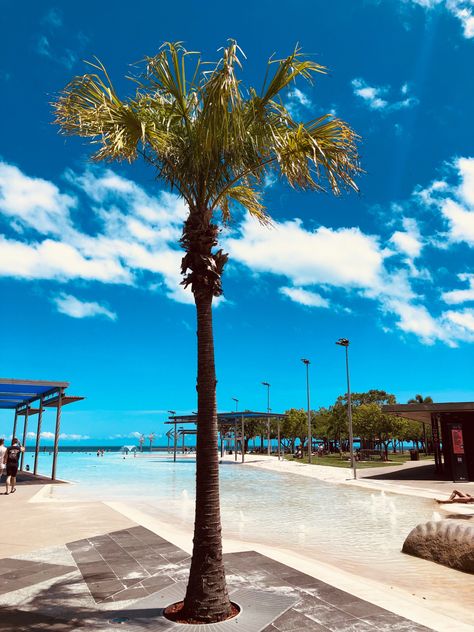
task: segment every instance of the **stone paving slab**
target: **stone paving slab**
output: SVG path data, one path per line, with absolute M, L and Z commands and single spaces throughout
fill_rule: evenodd
M 175 582 L 165 571 L 168 567 L 189 559 L 189 555 L 154 533 L 142 527 L 138 526 L 87 539 L 78 540 L 67 545 L 96 603 L 143 598 Z

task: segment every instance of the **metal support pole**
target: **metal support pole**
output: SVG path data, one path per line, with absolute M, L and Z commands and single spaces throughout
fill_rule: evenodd
M 38 474 L 37 473 L 38 461 L 39 452 L 40 438 L 42 422 L 43 406 L 43 396 L 41 396 L 40 400 L 38 416 L 37 432 L 36 439 L 35 451 L 34 468 L 34 475 Z
M 185 454 L 185 433 L 183 430 L 182 437 L 182 453 Z
M 278 460 L 282 459 L 281 458 L 281 442 L 280 423 L 280 418 L 278 418 L 277 423 L 278 444 Z
M 311 422 L 310 399 L 309 371 L 309 367 L 310 361 L 304 357 L 302 360 L 306 367 L 306 375 L 307 397 L 307 412 L 308 434 L 308 463 L 311 464 L 312 460 L 312 443 Z
M 14 422 L 12 436 L 12 440 L 16 437 L 16 433 L 18 416 L 18 410 L 16 407 L 15 411 Z
M 271 456 L 271 449 L 270 426 L 270 388 L 271 384 L 267 382 L 262 382 L 262 386 L 263 384 L 267 389 L 267 454 Z M 263 434 L 262 437 L 263 439 Z M 263 444 L 262 447 L 263 449 Z
M 237 423 L 235 418 L 234 421 L 234 460 L 237 461 Z
M 23 434 L 22 445 L 24 447 L 26 447 L 27 432 L 28 422 L 29 410 L 29 406 L 27 405 L 25 413 L 25 417 Z M 23 470 L 25 452 L 21 452 L 20 466 L 20 470 Z
M 220 437 L 220 455 L 222 459 L 224 455 L 224 436 L 223 427 L 222 424 L 219 431 Z
M 241 418 L 241 453 L 242 457 L 241 462 L 244 463 L 245 457 L 245 433 L 244 420 L 244 416 L 242 413 Z
M 54 445 L 53 457 L 52 472 L 51 479 L 54 480 L 56 479 L 56 469 L 58 452 L 58 448 L 61 418 L 63 389 L 61 388 L 58 392 L 58 398 L 56 418 L 55 434 Z
M 174 444 L 173 457 L 173 461 L 176 462 L 177 452 L 177 422 L 175 422 L 174 425 Z
M 350 457 L 351 465 L 353 472 L 354 479 L 357 479 L 356 462 L 354 457 L 353 440 L 352 408 L 351 401 L 350 378 L 349 368 L 348 349 L 348 343 L 345 347 L 346 355 L 346 364 L 347 384 L 348 406 L 349 433 L 350 453 Z

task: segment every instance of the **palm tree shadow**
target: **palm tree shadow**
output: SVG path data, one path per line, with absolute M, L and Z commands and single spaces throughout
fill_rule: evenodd
M 125 607 L 121 608 L 119 603 L 113 603 L 114 608 L 109 608 L 95 604 L 82 579 L 76 576 L 62 579 L 51 586 L 46 587 L 37 592 L 23 608 L 16 606 L 0 607 L 0 631 L 49 632 L 68 632 L 75 630 L 109 629 L 108 625 L 115 624 L 120 628 L 122 623 L 129 621 L 141 629 L 165 630 L 170 628 L 173 624 L 163 616 L 163 608 L 134 608 L 130 602 L 124 602 Z

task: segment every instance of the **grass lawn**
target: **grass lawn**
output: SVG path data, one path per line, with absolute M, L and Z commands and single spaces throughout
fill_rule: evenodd
M 388 456 L 389 460 L 385 461 L 373 460 L 375 461 L 357 461 L 356 465 L 358 469 L 384 467 L 388 466 L 401 465 L 407 461 L 410 461 L 410 454 L 407 450 L 404 454 L 399 453 L 393 454 L 389 452 Z M 339 454 L 333 454 L 321 456 L 312 455 L 312 465 L 324 465 L 337 467 L 350 468 L 349 456 L 347 453 L 342 460 Z M 296 459 L 292 456 L 286 455 L 285 459 L 301 463 L 307 462 L 307 455 L 302 459 Z M 430 460 L 434 457 L 420 453 L 420 460 Z

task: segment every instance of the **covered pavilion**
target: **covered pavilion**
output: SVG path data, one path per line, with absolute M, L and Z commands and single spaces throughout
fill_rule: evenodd
M 224 413 L 217 413 L 217 419 L 220 442 L 220 447 L 221 455 L 223 457 L 225 433 L 232 432 L 235 459 L 237 462 L 238 443 L 240 430 L 241 460 L 243 463 L 245 459 L 245 424 L 251 421 L 256 421 L 267 420 L 267 450 L 269 455 L 271 452 L 270 429 L 270 423 L 277 423 L 278 455 L 280 459 L 281 452 L 280 423 L 286 416 L 285 414 L 250 411 L 246 410 L 241 412 L 237 411 Z M 176 462 L 178 446 L 178 438 L 181 436 L 183 440 L 183 454 L 184 452 L 184 439 L 186 434 L 196 434 L 196 430 L 190 430 L 183 428 L 178 428 L 178 425 L 197 424 L 197 414 L 185 415 L 176 415 L 172 414 L 166 423 L 175 427 L 167 433 L 168 439 L 173 438 L 173 460 Z
M 474 481 L 474 402 L 452 402 L 448 403 L 421 403 L 389 405 L 383 406 L 383 412 L 396 415 L 422 423 L 424 427 L 431 426 L 436 472 L 448 480 L 459 481 Z
M 16 436 L 19 418 L 24 416 L 22 439 L 22 445 L 26 446 L 29 418 L 38 414 L 36 437 L 33 475 L 37 475 L 40 440 L 43 412 L 45 408 L 56 408 L 56 418 L 51 479 L 55 481 L 62 407 L 66 405 L 85 399 L 83 397 L 67 395 L 66 391 L 69 386 L 69 382 L 58 382 L 0 378 L 0 409 L 9 409 L 14 410 L 12 437 Z M 22 452 L 19 469 L 23 470 L 24 454 Z

